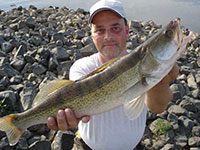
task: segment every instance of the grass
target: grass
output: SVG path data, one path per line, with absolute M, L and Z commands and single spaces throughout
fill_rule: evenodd
M 14 106 L 9 105 L 5 103 L 6 99 L 5 97 L 4 99 L 0 100 L 0 115 L 2 116 L 10 114 L 15 110 Z
M 159 120 L 158 118 L 154 125 L 154 131 L 153 131 L 157 136 L 162 135 L 167 135 L 170 128 L 171 130 L 172 126 L 169 122 L 164 119 L 159 118 Z

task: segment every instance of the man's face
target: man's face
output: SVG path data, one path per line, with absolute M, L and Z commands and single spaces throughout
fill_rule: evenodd
M 92 21 L 91 31 L 93 40 L 95 44 L 98 51 L 99 51 L 100 57 L 103 62 L 105 62 L 113 58 L 126 54 L 126 41 L 128 38 L 129 34 L 129 30 L 128 26 L 125 25 L 124 19 L 120 17 L 115 13 L 111 11 L 107 10 L 99 12 L 95 15 Z

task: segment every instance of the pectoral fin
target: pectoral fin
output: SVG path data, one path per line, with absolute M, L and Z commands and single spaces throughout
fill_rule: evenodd
M 36 106 L 37 105 L 41 102 L 42 102 L 45 97 L 59 89 L 63 87 L 73 83 L 75 81 L 69 80 L 54 80 L 52 81 L 51 81 L 42 87 L 39 93 L 38 93 L 33 101 L 32 107 Z
M 125 113 L 128 118 L 128 119 L 133 120 L 137 118 L 141 113 L 143 111 L 145 99 L 145 94 L 142 94 L 142 95 L 134 99 L 128 103 L 126 104 L 124 104 L 124 109 Z

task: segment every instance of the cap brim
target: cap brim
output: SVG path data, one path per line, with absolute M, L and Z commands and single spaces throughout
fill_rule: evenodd
M 93 12 L 91 16 L 89 18 L 88 22 L 91 23 L 93 18 L 94 18 L 95 15 L 101 11 L 106 10 L 110 10 L 114 12 L 120 16 L 121 17 L 125 19 L 126 19 L 125 16 L 124 16 L 115 10 L 111 8 L 107 7 L 103 7 L 105 8 L 100 8 Z

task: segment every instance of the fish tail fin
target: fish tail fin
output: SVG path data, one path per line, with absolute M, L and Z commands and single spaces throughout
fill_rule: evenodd
M 15 127 L 14 120 L 17 116 L 17 114 L 13 114 L 0 118 L 0 130 L 6 132 L 6 134 L 8 138 L 8 140 L 11 146 L 16 144 L 19 140 L 22 134 L 23 130 L 18 128 L 16 125 Z

